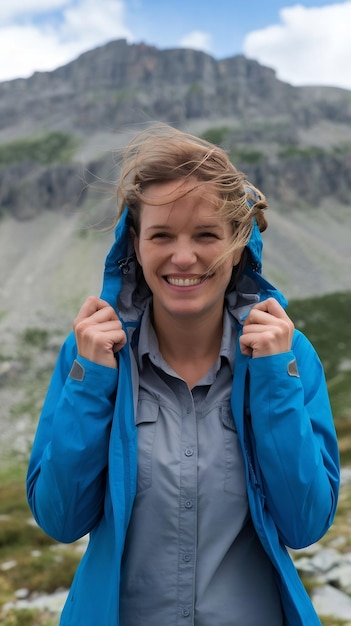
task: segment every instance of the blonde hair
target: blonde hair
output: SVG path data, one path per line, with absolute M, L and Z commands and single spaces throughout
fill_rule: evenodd
M 141 208 L 146 200 L 143 195 L 147 187 L 152 184 L 176 180 L 194 180 L 194 185 L 180 185 L 169 201 L 180 198 L 198 186 L 209 186 L 205 201 L 212 202 L 222 217 L 233 226 L 233 236 L 231 244 L 226 252 L 225 257 L 240 249 L 244 249 L 250 238 L 254 217 L 262 233 L 268 225 L 263 210 L 268 206 L 264 195 L 245 179 L 245 175 L 232 164 L 224 150 L 204 140 L 165 124 L 153 126 L 137 134 L 124 151 L 119 182 L 117 189 L 118 219 L 127 205 L 132 218 L 135 231 L 139 232 Z M 148 195 L 147 204 L 160 204 L 155 201 Z M 223 257 L 215 262 L 216 267 L 225 259 Z

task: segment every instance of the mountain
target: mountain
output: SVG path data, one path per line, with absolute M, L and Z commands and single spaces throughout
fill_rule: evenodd
M 137 130 L 154 121 L 163 121 L 221 144 L 228 150 L 234 163 L 266 194 L 271 207 L 268 212 L 269 227 L 264 236 L 265 245 L 264 260 L 265 274 L 291 298 L 351 289 L 350 227 L 351 157 L 351 91 L 322 87 L 295 87 L 278 80 L 273 70 L 243 56 L 237 56 L 219 61 L 202 52 L 183 49 L 162 50 L 142 44 L 134 45 L 118 40 L 84 54 L 72 62 L 51 72 L 39 72 L 28 78 L 0 83 L 0 240 L 1 282 L 0 331 L 9 342 L 13 330 L 58 321 L 68 326 L 82 299 L 89 293 L 99 291 L 104 258 L 113 234 L 99 232 L 99 226 L 105 225 L 115 211 L 114 182 L 118 173 L 116 154 Z
M 274 71 L 242 56 L 238 56 L 218 61 L 203 52 L 183 49 L 162 50 L 142 44 L 129 46 L 124 40 L 118 40 L 84 54 L 74 61 L 52 72 L 38 72 L 28 79 L 19 79 L 0 83 L 0 210 L 19 216 L 26 214 L 30 203 L 35 214 L 42 208 L 59 208 L 68 203 L 83 202 L 82 185 L 71 181 L 80 173 L 82 163 L 94 173 L 101 170 L 101 161 L 126 142 L 132 133 L 151 121 L 164 121 L 198 134 L 209 132 L 211 139 L 224 144 L 236 162 L 282 209 L 316 206 L 326 197 L 348 206 L 351 186 L 351 92 L 342 89 L 322 87 L 294 87 L 277 79 Z M 40 136 L 46 146 L 50 141 L 58 151 L 56 165 L 53 153 L 48 167 L 49 155 L 30 154 L 20 142 L 32 142 Z M 71 148 L 62 159 L 63 147 Z M 17 140 L 17 153 L 12 144 Z

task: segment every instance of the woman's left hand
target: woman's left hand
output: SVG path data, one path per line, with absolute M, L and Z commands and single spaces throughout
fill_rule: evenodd
M 240 347 L 243 354 L 254 357 L 261 357 L 286 352 L 291 349 L 294 327 L 293 323 L 279 303 L 273 297 L 259 303 L 252 308 L 244 323 L 242 335 L 240 338 Z

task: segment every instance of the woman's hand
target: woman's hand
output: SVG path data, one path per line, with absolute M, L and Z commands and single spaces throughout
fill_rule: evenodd
M 105 301 L 99 298 L 91 296 L 87 298 L 80 310 L 74 322 L 73 327 L 78 348 L 78 354 L 83 357 L 98 364 L 113 368 L 117 367 L 115 355 L 126 344 L 126 336 L 121 323 L 114 309 Z
M 274 298 L 271 298 L 259 303 L 252 308 L 244 323 L 242 336 L 240 338 L 240 347 L 243 354 L 254 357 L 252 358 L 272 355 L 289 351 L 291 347 L 294 330 L 294 324 L 279 303 Z

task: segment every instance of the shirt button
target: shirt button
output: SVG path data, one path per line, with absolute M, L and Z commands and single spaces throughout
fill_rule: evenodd
M 183 555 L 185 556 L 183 557 L 185 562 L 190 562 L 191 560 L 191 555 L 187 553 Z
M 188 509 L 192 508 L 193 504 L 191 500 L 186 500 L 185 503 L 185 507 Z
M 190 613 L 189 609 L 185 608 L 184 609 L 183 607 L 182 612 L 183 617 L 187 617 L 191 614 Z
M 192 456 L 194 452 L 192 448 L 186 448 L 185 453 L 186 456 L 188 457 Z

